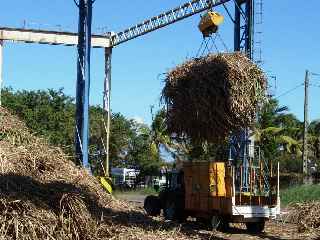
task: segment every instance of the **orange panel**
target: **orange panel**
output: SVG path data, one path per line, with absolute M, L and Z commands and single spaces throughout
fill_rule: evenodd
M 225 171 L 225 163 L 223 162 L 214 162 L 210 164 L 210 191 L 212 196 L 226 196 Z

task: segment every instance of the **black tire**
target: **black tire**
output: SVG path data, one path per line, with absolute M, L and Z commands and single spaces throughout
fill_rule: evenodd
M 169 198 L 165 203 L 165 206 L 163 210 L 164 210 L 164 216 L 166 220 L 176 220 L 177 211 L 175 202 L 170 200 Z
M 161 212 L 161 208 L 160 199 L 156 196 L 154 196 L 150 195 L 149 197 L 148 195 L 144 201 L 144 208 L 146 212 L 149 216 L 159 216 Z
M 250 222 L 246 223 L 246 227 L 248 231 L 248 232 L 253 233 L 260 233 L 264 231 L 265 225 L 265 221 L 260 221 L 258 222 Z
M 184 208 L 184 202 L 180 202 L 184 200 L 185 199 L 181 199 L 177 196 L 179 195 L 173 195 L 169 197 L 169 194 L 164 204 L 163 212 L 166 220 L 176 220 L 180 222 L 184 222 L 185 221 L 187 217 Z
M 225 232 L 229 230 L 229 222 L 225 219 L 219 215 L 213 215 L 210 222 L 211 224 L 211 229 L 213 230 L 222 231 L 220 232 Z

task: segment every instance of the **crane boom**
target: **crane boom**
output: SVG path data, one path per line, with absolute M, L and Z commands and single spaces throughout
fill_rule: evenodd
M 115 46 L 153 31 L 171 24 L 206 10 L 212 7 L 220 5 L 231 0 L 193 0 L 173 9 L 160 14 L 157 16 L 153 17 L 125 30 L 115 34 L 112 38 L 112 46 Z

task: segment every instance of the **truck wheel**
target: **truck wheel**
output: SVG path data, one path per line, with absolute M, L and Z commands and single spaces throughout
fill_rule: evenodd
M 225 220 L 225 219 L 218 215 L 213 215 L 211 219 L 211 224 L 212 230 L 215 230 L 224 232 L 228 230 L 229 228 L 229 222 Z
M 264 229 L 265 225 L 265 221 L 263 220 L 264 221 L 256 222 L 247 222 L 246 225 L 247 230 L 251 233 L 261 233 Z
M 144 208 L 146 212 L 149 216 L 156 216 L 160 215 L 161 211 L 160 199 L 156 196 L 154 196 L 150 195 L 149 197 L 148 195 L 144 201 Z
M 164 209 L 164 215 L 165 219 L 170 220 L 175 220 L 176 218 L 176 207 L 174 201 L 166 201 Z
M 187 218 L 186 214 L 184 211 L 184 209 L 179 206 L 176 200 L 171 199 L 167 199 L 166 203 L 165 201 L 164 211 L 164 215 L 165 219 L 170 220 L 176 220 L 180 222 L 184 222 Z

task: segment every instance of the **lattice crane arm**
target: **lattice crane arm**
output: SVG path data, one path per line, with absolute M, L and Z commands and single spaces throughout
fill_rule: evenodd
M 112 46 L 115 46 L 151 32 L 184 19 L 211 8 L 225 3 L 231 0 L 193 0 L 173 9 L 160 14 L 134 26 L 117 33 L 115 35 L 111 36 Z

